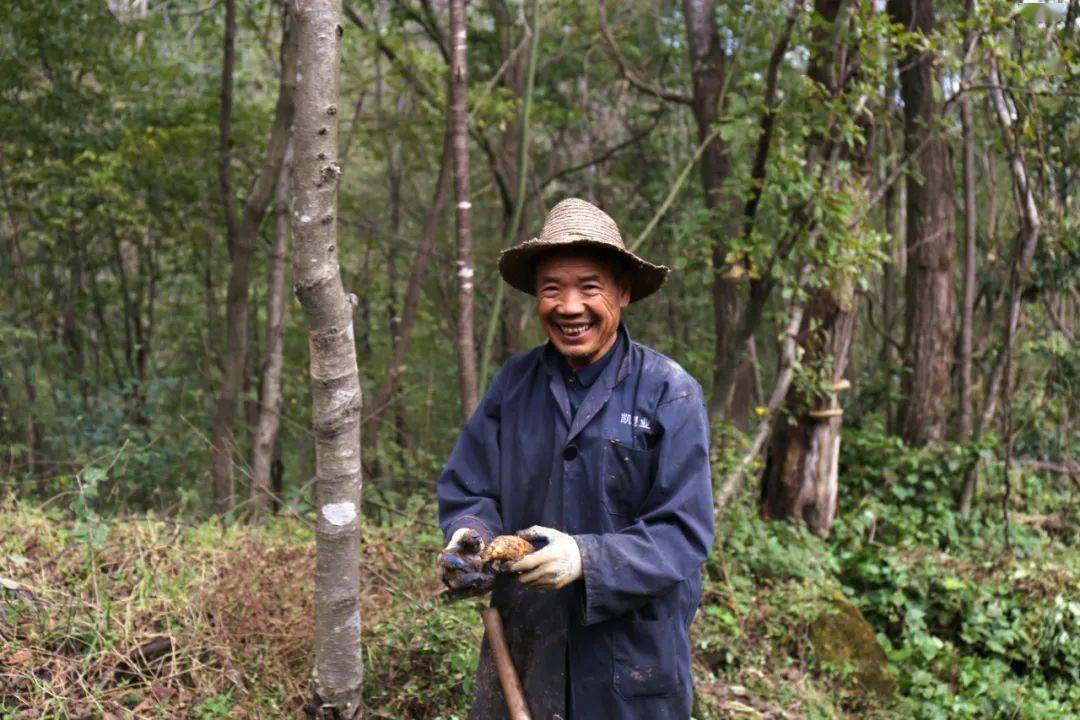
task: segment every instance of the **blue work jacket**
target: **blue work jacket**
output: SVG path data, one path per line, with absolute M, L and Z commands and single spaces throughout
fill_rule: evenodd
M 685 720 L 690 717 L 693 693 L 689 628 L 701 597 L 701 568 L 713 541 L 708 419 L 700 386 L 681 366 L 657 352 L 625 337 L 626 349 L 619 362 L 609 362 L 572 415 L 556 349 L 549 343 L 507 360 L 464 429 L 438 482 L 440 525 L 448 539 L 459 527 L 475 528 L 485 540 L 540 524 L 573 535 L 582 554 L 583 578 L 558 591 L 531 590 L 509 575 L 498 575 L 490 602 L 501 611 L 510 647 L 534 720 L 549 720 L 556 714 L 567 720 Z M 506 704 L 484 641 L 471 718 L 485 720 L 507 718 Z

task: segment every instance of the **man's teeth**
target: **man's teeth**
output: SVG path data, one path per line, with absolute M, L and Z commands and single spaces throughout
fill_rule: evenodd
M 580 324 L 578 325 L 561 325 L 560 327 L 564 334 L 571 336 L 576 336 L 585 332 L 591 328 L 591 324 Z

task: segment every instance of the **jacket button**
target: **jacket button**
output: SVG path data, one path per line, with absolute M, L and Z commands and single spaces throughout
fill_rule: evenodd
M 566 461 L 571 461 L 575 459 L 578 455 L 578 450 L 576 446 L 570 445 L 565 448 L 563 454 L 563 459 Z

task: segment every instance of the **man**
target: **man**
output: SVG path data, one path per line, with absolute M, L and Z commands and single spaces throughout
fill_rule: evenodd
M 482 591 L 493 585 L 492 604 L 501 611 L 511 652 L 535 720 L 689 719 L 693 693 L 688 630 L 702 594 L 700 568 L 713 542 L 708 420 L 700 385 L 675 362 L 631 339 L 620 321 L 622 309 L 661 288 L 669 269 L 649 263 L 626 250 L 615 222 L 593 204 L 568 198 L 551 209 L 539 237 L 502 252 L 498 266 L 505 282 L 537 297 L 537 315 L 550 342 L 507 360 L 466 425 L 438 483 L 440 522 L 449 543 L 441 558 L 443 581 L 456 590 Z M 497 577 L 475 573 L 475 554 L 496 535 L 519 533 L 539 548 Z M 507 717 L 506 705 L 485 642 L 478 671 L 472 719 L 488 720 Z

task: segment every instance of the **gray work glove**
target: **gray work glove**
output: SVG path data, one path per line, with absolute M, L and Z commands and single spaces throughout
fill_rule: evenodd
M 551 590 L 562 588 L 582 577 L 582 562 L 579 548 L 573 537 L 558 530 L 541 526 L 533 526 L 515 534 L 536 545 L 546 544 L 542 548 L 522 558 L 509 566 L 511 572 L 522 573 L 518 579 L 521 583 L 536 589 Z

